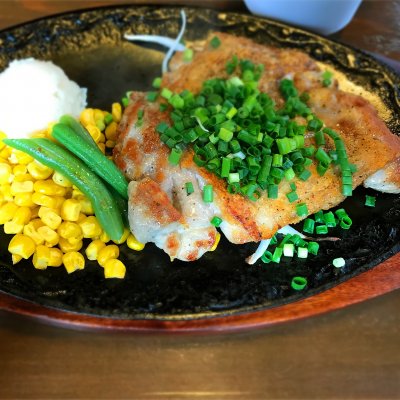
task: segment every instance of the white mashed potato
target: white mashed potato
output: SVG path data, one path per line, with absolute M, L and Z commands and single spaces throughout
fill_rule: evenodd
M 32 133 L 46 128 L 48 124 L 59 119 L 62 115 L 67 114 L 77 117 L 85 107 L 87 90 L 79 87 L 76 83 L 70 80 L 61 68 L 48 61 L 41 61 L 31 58 L 11 62 L 7 69 L 0 73 L 0 131 L 4 132 L 8 137 L 17 138 L 27 137 Z

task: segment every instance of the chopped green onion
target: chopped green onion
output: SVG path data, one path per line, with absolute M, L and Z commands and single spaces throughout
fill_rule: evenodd
M 336 226 L 336 222 L 335 217 L 333 213 L 334 212 L 329 211 L 324 214 L 324 221 L 327 227 L 334 227 Z
M 192 61 L 194 52 L 193 51 L 193 50 L 188 48 L 183 51 L 183 60 L 184 62 L 188 62 Z
M 293 191 L 286 194 L 286 195 L 290 203 L 292 203 L 297 200 L 298 200 L 298 196 L 296 192 L 297 191 Z
M 283 255 L 287 257 L 293 257 L 294 255 L 294 244 L 290 243 L 285 243 L 283 246 Z
M 304 247 L 298 247 L 297 251 L 298 257 L 298 258 L 302 258 L 304 259 L 308 258 L 308 248 Z
M 216 227 L 218 228 L 221 224 L 222 223 L 222 219 L 220 217 L 214 216 L 211 220 L 211 224 Z
M 333 266 L 336 268 L 341 268 L 345 266 L 345 262 L 344 258 L 340 257 L 341 258 L 335 258 L 332 262 Z
M 219 132 L 218 137 L 223 140 L 223 141 L 228 142 L 233 138 L 233 132 L 228 130 L 228 129 L 222 127 Z
M 322 163 L 327 164 L 329 165 L 331 162 L 332 161 L 328 154 L 326 153 L 322 147 L 319 147 L 316 152 L 315 154 L 315 158 Z
M 108 113 L 107 113 L 104 118 L 104 121 L 106 125 L 108 125 L 113 121 L 113 117 L 112 114 Z
M 161 92 L 161 96 L 167 100 L 168 100 L 172 97 L 173 93 L 169 89 L 165 88 L 163 88 Z
M 346 230 L 350 229 L 351 225 L 352 225 L 352 221 L 350 217 L 346 215 L 340 221 L 340 226 L 341 228 Z
M 210 184 L 208 184 L 204 186 L 203 191 L 203 201 L 206 203 L 212 203 L 213 201 L 213 186 Z
M 304 220 L 303 228 L 303 232 L 310 233 L 308 234 L 313 234 L 314 232 L 314 228 L 315 224 L 314 220 L 308 218 Z
M 268 263 L 272 262 L 272 253 L 267 250 L 266 250 L 261 257 L 261 261 L 264 263 Z
M 325 139 L 323 131 L 317 131 L 314 136 L 317 146 L 321 146 L 325 144 Z
M 229 183 L 236 183 L 240 182 L 240 178 L 239 173 L 229 173 L 228 180 Z
M 324 218 L 323 219 L 324 214 L 322 210 L 318 211 L 318 212 L 314 214 L 314 218 L 317 223 L 325 223 Z
M 303 290 L 307 285 L 307 280 L 306 278 L 297 276 L 298 277 L 293 277 L 291 283 L 291 287 L 295 290 Z
M 296 212 L 299 217 L 307 216 L 308 214 L 308 209 L 305 203 L 301 203 L 296 205 Z
M 341 220 L 342 218 L 343 220 L 343 218 L 348 216 L 347 212 L 342 208 L 335 211 L 336 216 Z
M 161 77 L 156 77 L 153 81 L 152 85 L 154 88 L 159 89 L 161 87 L 162 79 Z
M 173 94 L 168 100 L 169 103 L 176 109 L 181 109 L 183 108 L 185 103 L 183 98 L 179 95 L 177 94 Z
M 270 186 L 269 184 L 267 189 L 268 193 L 268 198 L 275 199 L 279 198 L 278 197 L 278 185 L 272 184 Z
M 121 100 L 122 105 L 125 107 L 127 107 L 129 104 L 129 99 L 127 97 L 123 97 Z
M 222 159 L 221 172 L 221 176 L 222 178 L 226 178 L 229 177 L 230 170 L 231 166 L 231 159 L 225 157 L 223 158 Z
M 311 172 L 310 171 L 306 169 L 307 170 L 302 171 L 298 176 L 299 179 L 303 181 L 304 181 L 308 180 L 311 175 Z
M 373 196 L 366 195 L 365 204 L 365 206 L 371 207 L 375 207 L 376 202 L 376 198 Z
M 171 165 L 178 165 L 181 157 L 183 153 L 182 151 L 176 148 L 172 148 L 171 152 L 168 158 L 168 160 Z
M 272 262 L 278 263 L 280 262 L 283 251 L 283 249 L 279 247 L 276 247 L 272 256 Z
M 194 192 L 194 190 L 193 183 L 191 182 L 186 182 L 185 185 L 187 195 L 189 195 Z
M 319 244 L 317 242 L 311 241 L 309 242 L 308 243 L 308 251 L 310 254 L 317 255 L 318 253 L 319 248 Z
M 322 73 L 322 85 L 326 87 L 331 85 L 332 84 L 332 80 L 333 74 L 332 72 L 327 70 Z
M 159 108 L 159 109 L 162 113 L 164 111 L 168 108 L 168 104 L 164 103 L 160 103 Z
M 215 36 L 211 39 L 210 43 L 211 47 L 215 48 L 214 49 L 219 47 L 221 44 L 221 43 L 220 39 L 216 36 Z
M 320 225 L 316 227 L 315 230 L 317 234 L 327 234 L 328 232 L 328 227 L 325 225 Z

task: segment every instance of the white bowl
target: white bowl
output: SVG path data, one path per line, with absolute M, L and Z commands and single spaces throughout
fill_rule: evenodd
M 328 35 L 338 31 L 344 27 L 350 22 L 358 8 L 362 0 L 244 0 L 247 7 L 253 14 L 268 17 L 299 26 L 315 31 L 324 35 Z

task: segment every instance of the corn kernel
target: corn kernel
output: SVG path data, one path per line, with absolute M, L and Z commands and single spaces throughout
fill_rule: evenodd
M 49 248 L 50 252 L 50 258 L 48 264 L 49 267 L 59 267 L 62 265 L 63 261 L 63 254 L 61 250 L 57 248 L 53 247 L 51 248 Z
M 80 117 L 80 122 L 86 127 L 91 124 L 95 124 L 94 114 L 94 110 L 90 108 L 89 108 L 82 110 Z
M 30 208 L 26 207 L 19 207 L 15 213 L 13 219 L 14 222 L 18 224 L 24 225 L 28 223 L 30 221 L 31 217 L 31 212 Z
M 8 251 L 12 254 L 17 255 L 27 260 L 31 255 L 32 256 L 35 250 L 36 246 L 33 240 L 29 237 L 23 234 L 16 234 L 11 240 L 8 247 Z
M 1 150 L 6 146 L 2 139 L 8 138 L 7 137 L 7 136 L 4 132 L 0 131 L 0 150 Z
M 111 140 L 107 140 L 105 143 L 106 148 L 107 148 L 111 149 L 115 147 L 116 142 Z
M 84 258 L 82 254 L 76 251 L 70 251 L 63 255 L 63 263 L 68 273 L 69 274 L 77 270 L 83 270 L 85 266 L 85 262 Z
M 4 184 L 0 186 L 0 189 L 2 193 L 3 197 L 3 201 L 8 202 L 12 202 L 13 200 L 13 195 L 11 192 L 11 185 L 9 184 Z
M 40 206 L 44 206 L 48 208 L 55 209 L 57 208 L 57 201 L 55 197 L 53 197 L 43 194 L 36 192 L 32 194 L 32 200 L 35 204 Z
M 108 234 L 104 231 L 103 231 L 101 235 L 100 234 L 99 238 L 102 242 L 107 243 L 111 240 Z
M 19 193 L 14 196 L 14 201 L 17 206 L 22 207 L 28 207 L 32 208 L 36 206 L 36 205 L 32 200 L 32 194 L 30 193 Z
M 28 164 L 33 161 L 33 158 L 29 155 L 19 150 L 13 149 L 11 151 L 10 157 L 9 155 L 8 159 L 11 164 Z
M 144 249 L 145 245 L 137 240 L 135 236 L 132 234 L 130 234 L 127 239 L 127 245 L 130 249 L 138 251 L 142 251 Z
M 4 148 L 0 150 L 0 156 L 2 159 L 6 159 L 8 162 L 11 155 L 12 148 L 8 146 L 5 146 Z
M 121 120 L 122 112 L 122 108 L 120 104 L 118 103 L 113 103 L 112 106 L 112 115 L 115 122 L 119 122 Z
M 83 241 L 81 240 L 84 238 L 83 235 L 84 234 L 81 234 L 78 236 L 71 237 L 67 239 L 70 244 L 73 245 L 78 244 Z
M 40 245 L 44 243 L 44 239 L 41 234 L 37 231 L 38 228 L 44 225 L 37 226 L 33 220 L 23 227 L 23 234 L 29 237 L 34 241 L 36 245 Z M 42 223 L 39 219 L 38 221 Z
M 55 230 L 58 228 L 62 221 L 61 217 L 53 210 L 49 208 L 42 206 L 41 206 L 38 213 L 39 217 L 43 222 L 46 225 L 52 229 Z
M 39 180 L 34 183 L 34 191 L 38 193 L 44 194 L 50 196 L 65 196 L 66 192 L 65 188 L 57 184 L 52 180 L 48 179 L 49 180 Z
M 116 241 L 114 240 L 113 242 L 116 244 L 120 244 L 125 243 L 130 234 L 130 230 L 126 228 L 124 228 L 124 231 L 122 236 L 120 240 Z
M 73 186 L 72 197 L 73 198 L 79 199 L 85 196 L 79 189 Z
M 13 182 L 18 182 L 33 181 L 34 179 L 30 174 L 26 173 L 26 174 L 15 175 L 13 179 Z
M 104 112 L 98 109 L 95 109 L 94 111 L 94 115 L 95 123 L 99 130 L 102 131 L 105 129 L 104 116 Z
M 29 181 L 17 182 L 15 181 L 11 183 L 11 194 L 14 195 L 18 194 L 19 193 L 31 193 L 33 192 L 33 188 L 34 186 L 33 181 Z
M 68 239 L 76 237 L 80 237 L 79 241 L 80 240 L 82 239 L 82 230 L 80 226 L 76 223 L 67 221 L 63 221 L 60 225 L 57 230 L 58 234 L 63 238 Z
M 78 199 L 68 199 L 63 202 L 63 203 L 61 207 L 61 217 L 66 221 L 78 221 L 81 210 L 81 205 Z
M 40 236 L 41 235 L 45 242 L 45 245 L 49 247 L 53 247 L 59 243 L 59 237 L 58 233 L 54 230 L 47 226 L 43 226 L 36 229 Z
M 120 260 L 116 259 L 108 259 L 104 265 L 104 274 L 105 278 L 114 278 L 123 279 L 125 276 L 126 272 L 126 268 L 125 266 Z
M 69 240 L 64 238 L 60 238 L 59 241 L 58 245 L 61 250 L 65 253 L 72 251 L 79 251 L 83 246 L 83 241 L 81 240 L 73 244 L 69 242 Z
M 48 265 L 50 261 L 50 248 L 46 246 L 42 245 L 36 246 L 36 250 L 33 256 L 33 261 L 32 259 L 33 264 L 36 269 L 44 270 L 47 269 Z
M 114 259 L 118 258 L 119 254 L 119 247 L 116 245 L 107 245 L 99 251 L 97 259 L 98 262 L 103 268 L 106 262 L 106 261 L 110 259 Z
M 221 235 L 219 232 L 217 232 L 215 241 L 212 247 L 211 247 L 210 251 L 215 251 L 220 241 Z
M 54 171 L 50 168 L 46 166 L 35 160 L 34 161 L 28 164 L 27 167 L 28 172 L 36 179 L 39 180 L 45 180 L 51 176 L 53 172 Z
M 16 165 L 12 168 L 12 172 L 14 176 L 26 174 L 27 172 L 27 166 L 25 165 Z
M 59 172 L 55 171 L 52 177 L 53 182 L 60 186 L 67 188 L 68 188 L 72 187 L 72 183 L 66 178 L 61 174 Z
M 87 197 L 84 197 L 79 199 L 79 202 L 81 206 L 81 212 L 87 215 L 93 215 L 94 213 L 93 207 L 90 201 Z
M 99 143 L 97 144 L 100 151 L 104 154 L 105 154 L 105 152 L 106 146 L 105 148 L 105 143 Z
M 116 141 L 117 137 L 117 123 L 114 121 L 107 126 L 107 127 L 105 131 L 105 135 L 108 140 Z
M 15 234 L 22 233 L 24 226 L 24 225 L 16 223 L 16 222 L 12 220 L 7 222 L 4 225 L 4 232 L 7 234 Z
M 22 257 L 16 254 L 12 254 L 12 264 L 14 265 L 21 261 L 22 259 Z
M 0 207 L 0 225 L 2 225 L 9 221 L 11 221 L 14 216 L 14 215 L 18 208 L 18 206 L 14 203 L 9 202 L 4 204 Z
M 83 233 L 83 237 L 86 238 L 94 238 L 100 236 L 102 232 L 102 229 L 95 216 L 89 216 L 79 223 Z
M 98 239 L 97 240 L 93 240 L 88 246 L 85 251 L 85 253 L 88 259 L 91 260 L 97 260 L 98 255 L 100 251 L 101 250 L 106 246 L 105 243 Z
M 105 139 L 101 140 L 104 136 L 97 126 L 92 124 L 90 124 L 86 126 L 86 128 L 90 135 L 96 143 L 98 143 L 104 141 L 104 140 Z
M 41 207 L 36 205 L 34 208 L 33 206 L 31 210 L 32 216 L 31 214 L 31 219 L 37 218 L 39 217 L 38 215 L 40 208 Z

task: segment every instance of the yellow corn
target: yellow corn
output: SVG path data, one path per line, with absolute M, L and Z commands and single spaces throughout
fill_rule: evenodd
M 41 225 L 42 223 L 43 222 L 39 220 L 34 220 L 26 224 L 23 228 L 23 234 L 29 237 L 34 241 L 36 245 L 40 245 L 44 243 L 44 239 L 42 236 L 37 230 L 42 225 L 37 226 L 37 224 L 35 224 L 35 221 L 40 221 Z
M 5 201 L 4 200 L 4 196 L 2 192 L 1 191 L 1 187 L 0 190 L 0 205 L 2 205 Z
M 57 184 L 52 180 L 48 179 L 49 180 L 39 180 L 34 183 L 34 191 L 38 193 L 44 194 L 50 196 L 65 196 L 66 192 L 66 191 L 65 187 L 63 187 Z
M 38 215 L 40 208 L 41 207 L 36 205 L 35 207 L 32 207 L 31 212 L 32 213 L 31 217 L 32 219 L 40 217 Z
M 14 216 L 14 215 L 18 208 L 18 206 L 14 203 L 9 202 L 4 204 L 0 207 L 0 225 L 2 225 L 9 221 L 11 221 Z
M 83 236 L 85 238 L 94 238 L 100 236 L 102 232 L 102 228 L 97 220 L 94 216 L 89 216 L 79 223 L 80 226 L 82 230 Z
M 56 170 L 52 176 L 52 178 L 53 182 L 60 186 L 67 188 L 68 188 L 72 187 L 72 183 L 66 178 L 61 174 L 58 172 Z
M 80 226 L 76 223 L 67 221 L 63 221 L 60 225 L 57 230 L 58 234 L 63 238 L 67 239 L 80 237 L 79 241 L 80 240 L 82 239 L 82 230 Z
M 11 185 L 9 184 L 4 184 L 0 186 L 0 190 L 2 193 L 3 197 L 3 201 L 8 202 L 14 201 L 13 200 L 13 195 L 11 192 Z
M 18 194 L 19 193 L 32 193 L 33 191 L 34 184 L 33 181 L 27 181 L 19 182 L 15 181 L 11 183 L 11 194 L 14 195 Z
M 59 267 L 62 265 L 63 261 L 63 253 L 60 249 L 53 247 L 48 249 L 50 250 L 50 258 L 48 264 L 49 267 Z
M 16 223 L 14 220 L 13 220 L 6 222 L 4 225 L 4 232 L 7 234 L 17 234 L 22 232 L 24 227 L 24 225 Z
M 105 129 L 104 116 L 104 112 L 98 109 L 95 109 L 94 112 L 94 117 L 96 125 L 99 129 L 101 131 L 103 131 Z
M 114 259 L 118 258 L 119 254 L 119 247 L 116 245 L 107 245 L 99 251 L 97 259 L 98 262 L 103 268 L 106 262 L 106 261 L 110 259 Z
M 97 143 L 98 147 L 103 154 L 105 154 L 105 148 L 106 150 L 105 143 L 98 143 L 98 145 Z
M 135 236 L 132 234 L 130 234 L 127 239 L 127 245 L 130 249 L 138 251 L 142 251 L 144 249 L 145 245 L 137 240 Z
M 220 241 L 221 235 L 219 232 L 217 232 L 215 241 L 211 249 L 209 250 L 211 251 L 215 251 Z
M 91 242 L 86 249 L 85 252 L 86 255 L 89 260 L 97 260 L 98 255 L 101 250 L 106 246 L 105 243 L 98 239 Z
M 22 257 L 18 255 L 14 254 L 12 254 L 12 261 L 13 265 L 14 265 L 21 261 L 22 259 Z
M 82 248 L 83 244 L 83 242 L 82 240 L 78 241 L 75 243 L 70 243 L 68 239 L 62 238 L 60 238 L 59 241 L 58 245 L 62 252 L 66 253 L 72 251 L 78 251 Z
M 130 230 L 126 228 L 124 228 L 124 232 L 120 240 L 116 241 L 112 241 L 116 244 L 120 244 L 125 243 L 130 234 Z
M 16 165 L 12 168 L 12 172 L 14 176 L 22 175 L 27 173 L 27 166 L 25 165 L 18 165 L 20 164 Z
M 26 207 L 19 207 L 15 213 L 13 219 L 14 222 L 18 224 L 24 225 L 28 223 L 30 221 L 31 217 L 31 212 L 30 208 Z
M 9 160 L 10 155 L 11 157 L 11 152 L 12 148 L 8 146 L 5 146 L 0 152 L 0 157 L 7 160 L 7 163 Z
M 100 234 L 99 238 L 102 242 L 107 243 L 111 240 L 107 233 L 104 230 L 101 235 Z
M 41 206 L 38 213 L 39 218 L 43 221 L 43 223 L 52 229 L 55 230 L 59 227 L 62 221 L 61 217 L 57 213 L 57 212 L 49 208 L 42 206 Z
M 13 179 L 13 182 L 18 182 L 33 181 L 34 179 L 30 174 L 26 173 L 26 174 L 15 175 Z
M 32 194 L 32 202 L 37 205 L 42 206 L 44 206 L 51 209 L 56 209 L 58 203 L 56 198 L 43 194 L 36 192 Z
M 80 116 L 80 122 L 86 127 L 91 124 L 95 124 L 94 114 L 94 110 L 90 108 L 88 108 L 83 110 Z
M 68 199 L 63 202 L 63 203 L 61 207 L 61 217 L 66 221 L 78 221 L 82 206 L 81 205 L 80 201 L 76 199 Z
M 104 136 L 100 130 L 96 125 L 90 124 L 85 127 L 93 139 L 96 143 L 103 142 L 104 142 Z
M 77 270 L 83 270 L 85 266 L 85 262 L 84 258 L 82 254 L 76 251 L 70 251 L 63 255 L 63 263 L 68 273 L 69 274 Z
M 28 164 L 33 161 L 33 158 L 27 154 L 19 150 L 13 149 L 11 151 L 10 157 L 9 155 L 8 159 L 11 164 Z
M 32 194 L 30 193 L 19 193 L 14 196 L 14 201 L 17 206 L 22 207 L 28 207 L 32 208 L 36 206 L 36 205 L 32 200 Z
M 54 230 L 47 226 L 43 226 L 36 229 L 40 236 L 41 235 L 45 242 L 45 245 L 49 247 L 53 247 L 59 243 L 59 237 L 58 233 Z
M 84 195 L 79 189 L 74 186 L 73 187 L 72 194 L 72 198 L 75 198 L 79 199 L 83 197 L 84 197 Z
M 113 103 L 112 106 L 112 113 L 113 119 L 115 122 L 119 122 L 121 120 L 122 112 L 122 108 L 120 104 L 118 103 Z
M 111 140 L 108 140 L 105 142 L 105 146 L 106 148 L 110 148 L 111 149 L 115 147 L 116 142 Z
M 126 272 L 126 268 L 125 266 L 120 260 L 116 259 L 110 259 L 105 262 L 104 267 L 104 274 L 105 278 L 114 278 L 123 279 L 125 276 Z
M 36 250 L 33 256 L 33 261 L 32 259 L 33 264 L 36 269 L 44 270 L 48 267 L 50 260 L 50 248 L 46 246 L 42 245 L 36 246 Z
M 3 162 L 1 163 L 0 164 L 0 185 L 11 182 L 12 177 L 12 167 L 8 164 Z
M 79 199 L 79 202 L 81 206 L 81 212 L 85 214 L 86 215 L 93 215 L 94 213 L 94 211 L 92 205 L 90 201 L 87 197 L 84 197 Z
M 33 161 L 27 165 L 27 169 L 28 171 L 32 176 L 34 178 L 38 180 L 45 180 L 51 176 L 53 172 L 54 171 L 50 168 L 46 166 L 35 160 Z
M 110 140 L 115 141 L 117 138 L 117 123 L 114 121 L 112 121 L 107 127 L 105 131 L 105 135 L 108 140 Z
M 11 240 L 8 247 L 8 251 L 12 254 L 14 254 L 26 259 L 33 255 L 36 247 L 35 242 L 29 237 L 23 234 L 16 234 Z
M 1 150 L 6 146 L 4 142 L 1 140 L 7 138 L 7 136 L 4 132 L 0 131 L 0 150 Z

